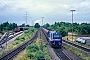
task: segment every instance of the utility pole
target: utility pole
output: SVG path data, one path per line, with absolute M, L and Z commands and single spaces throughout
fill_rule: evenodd
M 24 25 L 27 25 L 27 14 L 28 16 L 27 10 L 25 16 L 26 16 L 26 20 L 25 18 L 26 24 Z
M 41 49 L 43 52 L 42 45 L 42 32 L 40 32 L 40 37 Z M 43 18 L 45 17 L 41 17 L 42 21 L 42 28 L 43 26 Z
M 1 23 L 0 25 L 0 34 L 1 32 Z
M 45 17 L 41 17 L 42 19 L 42 28 L 43 26 L 43 18 Z
M 34 26 L 34 21 L 32 21 L 32 26 Z
M 70 10 L 72 13 L 72 43 L 73 41 L 73 12 L 77 10 Z

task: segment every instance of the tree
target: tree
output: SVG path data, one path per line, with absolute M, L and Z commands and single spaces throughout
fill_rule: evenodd
M 2 33 L 2 34 L 9 30 L 12 30 L 17 27 L 17 24 L 15 23 L 8 23 L 8 20 L 7 22 L 0 24 L 0 33 Z
M 40 27 L 39 23 L 37 23 L 33 26 L 36 28 L 40 28 Z
M 56 30 L 56 31 L 61 33 L 62 37 L 66 36 L 67 35 L 67 31 L 65 30 L 67 30 L 65 26 L 63 26 L 57 29 Z
M 62 36 L 68 35 L 67 34 L 67 32 L 72 32 L 72 24 L 68 22 L 55 22 L 55 23 L 51 25 L 47 24 L 44 25 L 44 28 L 48 28 L 47 29 L 56 31 L 61 32 Z M 73 32 L 79 34 L 83 34 L 81 35 L 86 34 L 90 34 L 90 23 L 80 23 L 82 24 L 77 23 L 73 23 Z
M 19 25 L 19 27 L 25 27 L 25 23 L 21 24 L 23 25 Z
M 47 23 L 47 25 L 46 23 L 43 27 L 47 29 L 49 29 L 47 28 L 51 26 Z
M 3 23 L 4 27 L 7 27 L 9 25 L 8 20 L 7 22 Z
M 31 27 L 28 25 L 26 25 L 26 27 Z

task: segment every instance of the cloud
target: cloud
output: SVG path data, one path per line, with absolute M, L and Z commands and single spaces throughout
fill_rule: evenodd
M 37 23 L 41 24 L 41 20 L 36 20 L 34 23 L 34 24 Z
M 85 1 L 80 4 L 82 7 L 90 7 L 90 1 Z
M 44 20 L 45 18 L 45 23 L 51 23 L 52 25 L 52 22 L 56 21 L 54 20 L 59 21 L 66 21 L 70 22 L 71 17 L 71 13 L 70 11 L 71 9 L 75 9 L 76 11 L 74 12 L 75 16 L 75 17 L 77 20 L 78 23 L 78 19 L 82 18 L 82 20 L 83 22 L 85 18 L 83 17 L 86 16 L 87 16 L 88 21 L 89 19 L 90 13 L 89 9 L 90 11 L 90 0 L 68 0 L 70 1 L 64 0 L 1 0 L 0 3 L 0 17 L 2 17 L 2 20 L 6 20 L 5 17 L 6 15 L 8 19 L 7 20 L 11 21 L 16 20 L 16 22 L 19 23 L 17 20 L 18 20 L 23 23 L 25 20 L 25 15 L 24 15 L 27 10 L 29 12 L 27 18 L 28 16 L 28 21 L 30 25 L 32 20 L 36 20 L 35 23 L 37 22 L 38 24 L 38 22 L 41 23 L 41 21 L 36 19 L 40 19 L 43 15 L 45 17 Z M 17 18 L 14 17 L 19 17 Z

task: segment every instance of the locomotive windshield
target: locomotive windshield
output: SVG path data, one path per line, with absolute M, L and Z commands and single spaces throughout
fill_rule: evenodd
M 60 35 L 58 34 L 53 34 L 53 39 L 59 39 L 60 37 Z

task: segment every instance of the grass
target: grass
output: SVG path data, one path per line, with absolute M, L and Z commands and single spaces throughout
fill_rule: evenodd
M 37 38 L 38 39 L 34 40 L 34 42 L 28 46 L 25 50 L 18 55 L 15 60 L 38 60 L 40 58 L 46 58 L 46 60 L 51 60 L 50 55 L 49 57 L 48 49 L 46 45 L 46 44 L 43 39 Z M 23 57 L 18 57 L 20 56 L 25 56 Z M 42 44 L 41 42 L 42 40 Z M 22 54 L 23 53 L 25 54 Z
M 63 44 L 63 46 L 66 50 L 70 50 L 71 51 L 79 57 L 83 59 L 81 60 L 90 60 L 90 56 L 89 56 L 85 53 L 84 52 L 73 47 L 65 44 Z
M 23 35 L 22 35 L 15 39 L 17 40 L 14 41 L 6 47 L 5 47 L 0 55 L 1 56 L 5 55 L 7 52 L 17 47 L 31 38 L 32 36 L 36 31 L 36 29 L 34 28 L 30 28 L 29 30 L 25 31 Z

